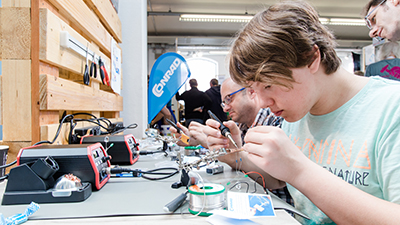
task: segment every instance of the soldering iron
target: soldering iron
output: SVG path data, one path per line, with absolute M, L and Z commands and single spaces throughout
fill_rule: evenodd
M 236 143 L 233 139 L 231 134 L 229 128 L 224 125 L 218 118 L 218 117 L 209 110 L 208 109 L 208 113 L 212 119 L 213 119 L 220 123 L 220 127 L 219 128 L 221 132 L 222 135 L 228 138 L 235 147 L 236 148 L 238 149 L 238 147 Z

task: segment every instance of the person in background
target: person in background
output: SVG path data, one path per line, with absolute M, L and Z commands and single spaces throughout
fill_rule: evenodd
M 397 224 L 400 219 L 400 142 L 399 138 L 400 134 L 400 82 L 382 78 L 378 76 L 368 77 L 355 76 L 340 66 L 341 62 L 335 51 L 336 43 L 332 34 L 319 20 L 318 14 L 312 6 L 303 1 L 284 1 L 272 5 L 268 9 L 256 14 L 237 36 L 231 48 L 229 63 L 229 70 L 232 80 L 239 84 L 255 91 L 260 107 L 269 107 L 274 114 L 284 118 L 282 129 L 272 126 L 257 126 L 249 129 L 244 139 L 245 143 L 234 155 L 242 160 L 242 168 L 246 171 L 256 171 L 263 175 L 268 188 L 287 185 L 296 207 L 311 218 L 311 220 L 295 217 L 303 224 Z M 206 124 L 215 129 L 204 129 L 210 149 L 222 147 L 228 143 L 218 130 L 219 125 L 208 119 Z M 240 130 L 228 122 L 224 124 L 230 128 L 233 138 L 240 143 Z
M 371 38 L 376 37 L 385 38 L 392 41 L 400 41 L 400 0 L 370 0 L 364 8 L 364 12 L 363 13 L 367 26 L 370 30 L 369 35 Z
M 185 111 L 184 109 L 185 115 L 186 127 L 190 127 L 189 126 L 192 121 L 195 121 L 201 124 L 204 124 L 204 115 L 206 112 L 206 110 L 210 108 L 211 104 L 211 99 L 203 92 L 198 90 L 197 86 L 198 86 L 197 80 L 195 79 L 190 79 L 189 84 L 191 88 L 190 90 L 186 91 L 180 95 L 178 91 L 175 96 L 177 101 L 182 100 L 185 102 Z
M 169 125 L 169 123 L 165 120 L 167 119 L 172 120 L 172 116 L 171 111 L 166 107 L 168 106 L 164 106 L 161 110 L 152 121 L 151 123 L 151 127 L 152 126 L 156 124 L 160 121 L 163 121 L 159 124 L 162 125 Z
M 208 95 L 212 102 L 211 105 L 210 109 L 221 121 L 225 121 L 227 120 L 227 116 L 225 112 L 223 110 L 221 106 L 221 95 L 220 91 L 221 87 L 217 79 L 213 78 L 210 82 L 210 88 L 206 91 L 204 92 Z M 205 121 L 210 118 L 207 112 L 205 115 L 204 121 Z
M 400 80 L 400 45 L 396 42 L 388 41 L 382 45 L 378 52 L 377 57 L 378 61 L 369 65 L 366 69 L 365 76 L 370 77 L 368 76 L 373 76 L 378 75 L 382 77 L 394 80 Z

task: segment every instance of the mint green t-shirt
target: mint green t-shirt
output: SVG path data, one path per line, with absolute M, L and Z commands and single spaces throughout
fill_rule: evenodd
M 284 122 L 282 128 L 297 147 L 311 160 L 342 179 L 356 187 L 379 198 L 392 202 L 400 203 L 400 82 L 372 76 L 366 86 L 349 101 L 333 112 L 320 116 L 315 116 L 308 114 L 300 120 L 294 123 Z M 299 221 L 304 224 L 328 224 L 333 222 L 299 191 L 292 186 L 287 185 L 296 207 L 313 219 L 308 220 L 298 217 Z M 318 187 L 312 187 L 314 191 L 318 191 Z

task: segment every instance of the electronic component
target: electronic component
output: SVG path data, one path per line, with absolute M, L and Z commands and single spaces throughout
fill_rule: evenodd
M 82 182 L 88 182 L 92 184 L 92 188 L 99 190 L 106 184 L 110 177 L 104 170 L 112 165 L 109 163 L 110 158 L 100 143 L 96 143 L 94 144 L 87 144 L 79 145 L 81 144 L 65 145 L 40 145 L 23 148 L 19 151 L 17 158 L 17 164 L 19 165 L 32 162 L 37 160 L 40 158 L 45 158 L 50 156 L 57 162 L 59 169 L 54 176 L 56 179 L 62 175 L 71 173 L 80 178 Z
M 225 168 L 221 165 L 213 165 L 207 168 L 206 169 L 206 173 L 213 175 L 221 173 L 223 173 L 224 169 Z
M 106 150 L 107 154 L 111 156 L 111 164 L 116 165 L 116 164 L 125 165 L 131 165 L 137 161 L 139 157 L 137 153 L 139 150 L 139 145 L 132 134 L 125 135 L 105 135 L 89 136 L 85 136 L 81 138 L 81 144 L 93 143 L 97 143 L 97 142 L 101 143 Z

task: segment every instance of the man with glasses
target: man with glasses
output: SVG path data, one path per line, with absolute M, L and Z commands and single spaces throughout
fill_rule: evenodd
M 365 20 L 367 26 L 370 30 L 369 35 L 371 37 L 377 37 L 384 38 L 388 39 L 392 41 L 396 41 L 400 40 L 400 0 L 370 0 L 364 9 Z
M 221 106 L 225 112 L 227 112 L 232 120 L 225 122 L 228 127 L 236 130 L 238 129 L 240 133 L 242 142 L 238 144 L 242 145 L 243 139 L 248 129 L 253 126 L 264 125 L 280 126 L 283 118 L 274 116 L 268 108 L 259 108 L 255 99 L 255 94 L 253 90 L 248 90 L 232 81 L 231 78 L 227 78 L 221 85 L 221 93 L 222 101 Z M 206 148 L 208 148 L 205 134 L 201 131 L 207 126 L 194 122 L 192 122 L 187 130 L 185 127 L 178 123 L 178 126 L 182 129 L 184 133 L 190 137 L 189 145 L 201 145 Z M 178 137 L 181 135 L 171 126 L 170 131 Z M 187 145 L 178 141 L 178 145 Z M 226 147 L 229 147 L 229 142 L 226 138 L 227 143 Z M 212 123 L 218 123 L 211 119 Z M 215 132 L 220 132 L 219 130 Z

